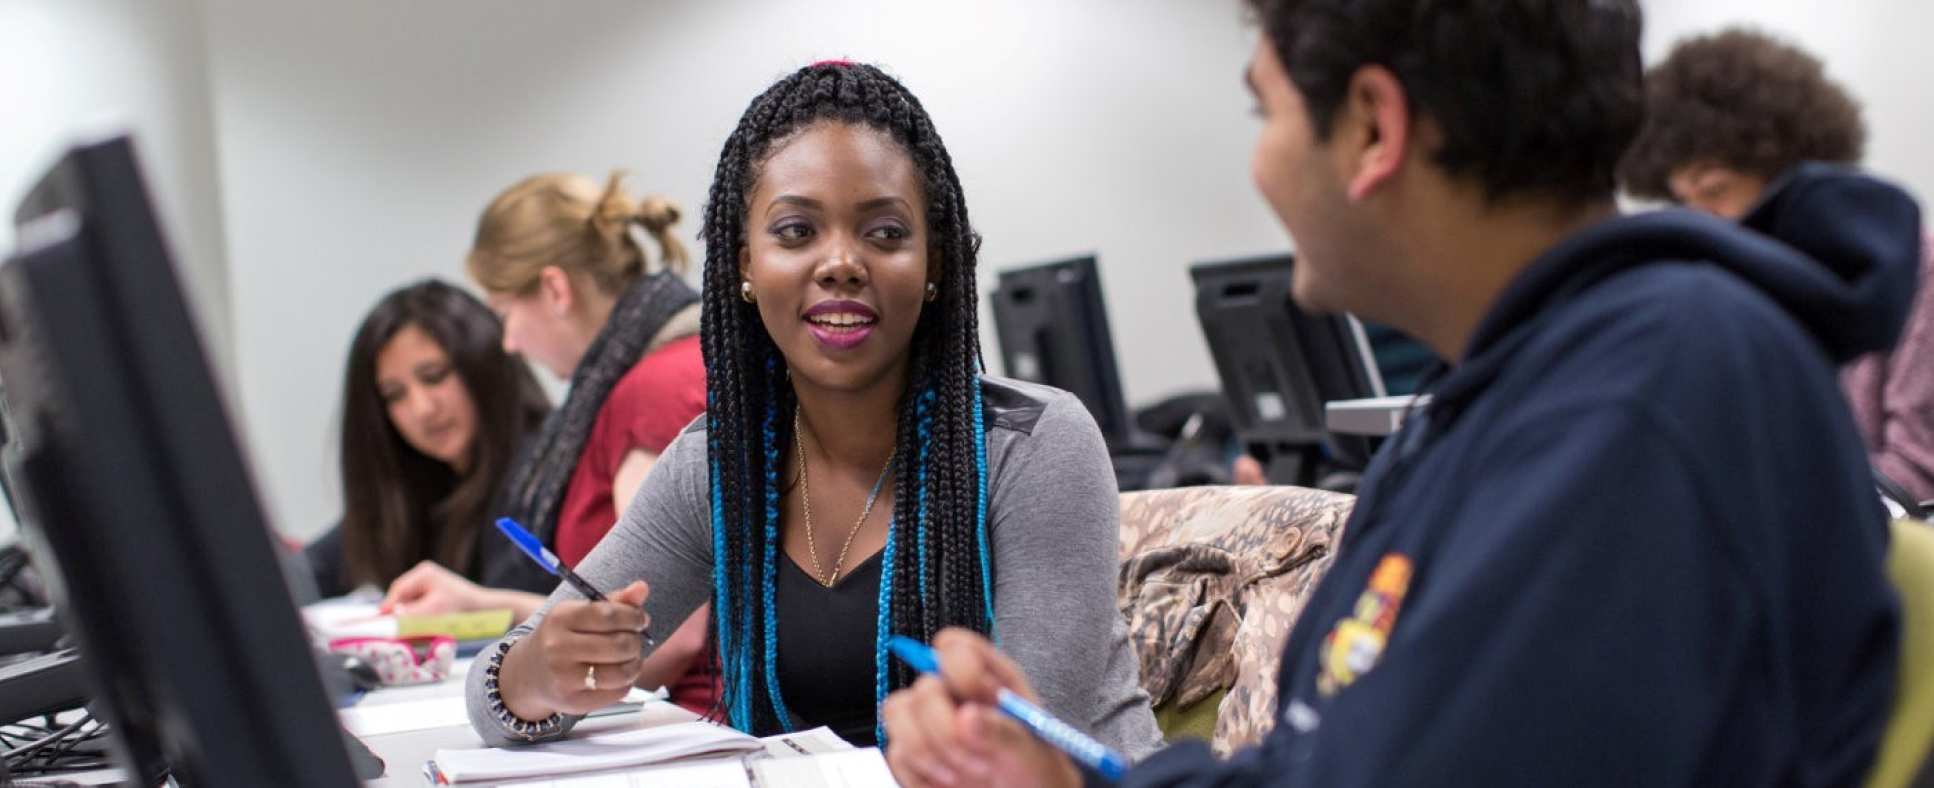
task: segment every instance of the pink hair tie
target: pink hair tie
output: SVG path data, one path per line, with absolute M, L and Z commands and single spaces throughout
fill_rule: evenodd
M 850 67 L 856 64 L 848 59 L 840 58 L 838 59 L 828 59 L 815 62 L 810 65 L 811 68 L 815 68 L 827 66 L 842 67 Z

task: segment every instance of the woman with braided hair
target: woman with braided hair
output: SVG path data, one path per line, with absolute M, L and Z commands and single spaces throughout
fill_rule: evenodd
M 1077 399 L 1062 391 L 981 375 L 975 276 L 977 241 L 951 159 L 920 102 L 898 82 L 872 66 L 836 61 L 801 68 L 754 99 L 723 148 L 704 219 L 703 347 L 709 383 L 708 413 L 671 444 L 616 528 L 577 569 L 591 584 L 619 592 L 595 604 L 561 588 L 535 617 L 487 652 L 488 668 L 472 673 L 472 722 L 488 742 L 527 741 L 557 736 L 579 715 L 622 697 L 666 627 L 709 600 L 723 677 L 720 717 L 733 726 L 761 735 L 822 725 L 861 745 L 878 741 L 877 704 L 916 678 L 883 650 L 891 634 L 925 639 L 950 626 L 997 637 L 1028 668 L 1046 708 L 1111 745 L 1139 755 L 1160 743 L 1114 597 L 1119 497 L 1099 430 Z

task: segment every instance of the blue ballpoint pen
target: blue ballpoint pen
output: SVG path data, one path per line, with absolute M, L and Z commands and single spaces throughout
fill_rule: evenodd
M 569 584 L 587 599 L 595 601 L 609 601 L 605 595 L 573 571 L 535 537 L 512 518 L 504 517 L 496 521 L 497 528 L 524 553 L 544 569 Z M 647 633 L 641 633 L 647 646 L 656 647 L 656 641 Z
M 1002 688 L 997 697 L 998 708 L 1030 730 L 1034 735 L 1067 754 L 1077 762 L 1111 781 L 1119 781 L 1129 765 L 1125 757 L 1061 721 L 1009 690 Z M 920 673 L 938 675 L 939 667 L 935 652 L 928 646 L 913 639 L 895 635 L 887 640 L 888 649 Z

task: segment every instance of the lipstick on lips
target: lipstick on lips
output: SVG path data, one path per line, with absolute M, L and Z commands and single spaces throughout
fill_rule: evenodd
M 858 346 L 871 334 L 878 320 L 877 313 L 870 307 L 857 301 L 847 300 L 829 300 L 818 303 L 807 309 L 803 317 L 816 341 L 823 347 L 834 350 L 847 350 Z

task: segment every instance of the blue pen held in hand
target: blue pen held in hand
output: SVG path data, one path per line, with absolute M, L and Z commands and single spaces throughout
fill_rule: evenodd
M 1125 757 L 1061 721 L 1009 690 L 1001 688 L 996 703 L 1001 711 L 1019 722 L 1036 736 L 1065 753 L 1077 762 L 1111 781 L 1119 781 L 1129 765 Z M 939 675 L 939 666 L 935 652 L 927 645 L 902 635 L 888 638 L 887 646 L 896 656 L 921 673 Z
M 605 595 L 573 571 L 535 537 L 512 518 L 504 517 L 496 521 L 497 528 L 525 554 L 547 571 L 569 584 L 589 601 L 609 601 Z M 656 647 L 655 639 L 647 633 L 642 633 L 646 644 L 651 647 Z

